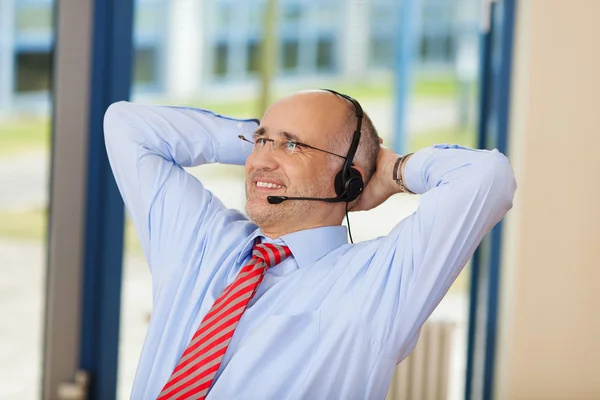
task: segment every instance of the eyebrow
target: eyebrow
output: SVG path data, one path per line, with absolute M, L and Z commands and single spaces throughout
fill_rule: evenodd
M 260 136 L 264 136 L 266 133 L 266 131 L 264 127 L 260 127 L 253 133 L 253 137 L 255 137 L 255 138 Z
M 278 133 L 282 136 L 288 140 L 299 142 L 301 142 L 301 139 L 295 134 L 290 132 L 284 131 L 279 131 Z
M 301 140 L 299 136 L 293 133 L 286 131 L 282 130 L 278 130 L 278 134 L 288 140 L 299 142 L 301 142 Z M 253 137 L 258 137 L 267 135 L 266 134 L 266 130 L 264 127 L 260 127 L 253 133 Z

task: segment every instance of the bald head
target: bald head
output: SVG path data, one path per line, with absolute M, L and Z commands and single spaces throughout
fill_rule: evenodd
M 336 94 L 323 90 L 303 90 L 292 94 L 277 101 L 268 109 L 265 118 L 275 115 L 288 120 L 290 125 L 299 126 L 300 138 L 307 143 L 345 156 L 348 151 L 352 137 L 357 125 L 356 111 L 352 102 Z M 374 170 L 380 145 L 380 138 L 368 114 L 364 113 L 358 150 L 353 163 L 360 167 L 365 183 L 370 179 Z M 333 159 L 334 166 L 339 164 L 338 160 Z
M 304 141 L 314 146 L 326 145 L 331 138 L 340 134 L 347 114 L 348 105 L 353 106 L 344 99 L 332 93 L 320 90 L 306 90 L 291 94 L 273 103 L 266 112 L 263 120 L 275 120 L 274 124 L 293 127 L 296 134 Z

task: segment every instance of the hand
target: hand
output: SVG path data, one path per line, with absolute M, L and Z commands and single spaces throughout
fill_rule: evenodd
M 350 208 L 350 211 L 366 211 L 374 208 L 380 205 L 392 195 L 401 192 L 400 186 L 393 180 L 393 170 L 396 160 L 400 156 L 387 147 L 382 146 L 377 159 L 375 172 L 366 186 L 355 205 Z

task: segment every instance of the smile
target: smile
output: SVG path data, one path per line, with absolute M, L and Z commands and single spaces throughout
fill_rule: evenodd
M 271 188 L 276 189 L 283 188 L 283 186 L 267 182 L 257 181 L 256 183 L 256 187 L 267 188 Z

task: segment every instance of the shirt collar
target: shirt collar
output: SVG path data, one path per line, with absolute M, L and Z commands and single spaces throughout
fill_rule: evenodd
M 242 262 L 246 254 L 251 251 L 257 237 L 260 237 L 263 243 L 285 244 L 289 247 L 297 263 L 300 268 L 311 264 L 337 248 L 348 243 L 347 238 L 347 228 L 342 225 L 328 226 L 303 230 L 284 235 L 276 239 L 272 239 L 265 236 L 258 227 L 248 238 L 238 258 L 238 263 Z

